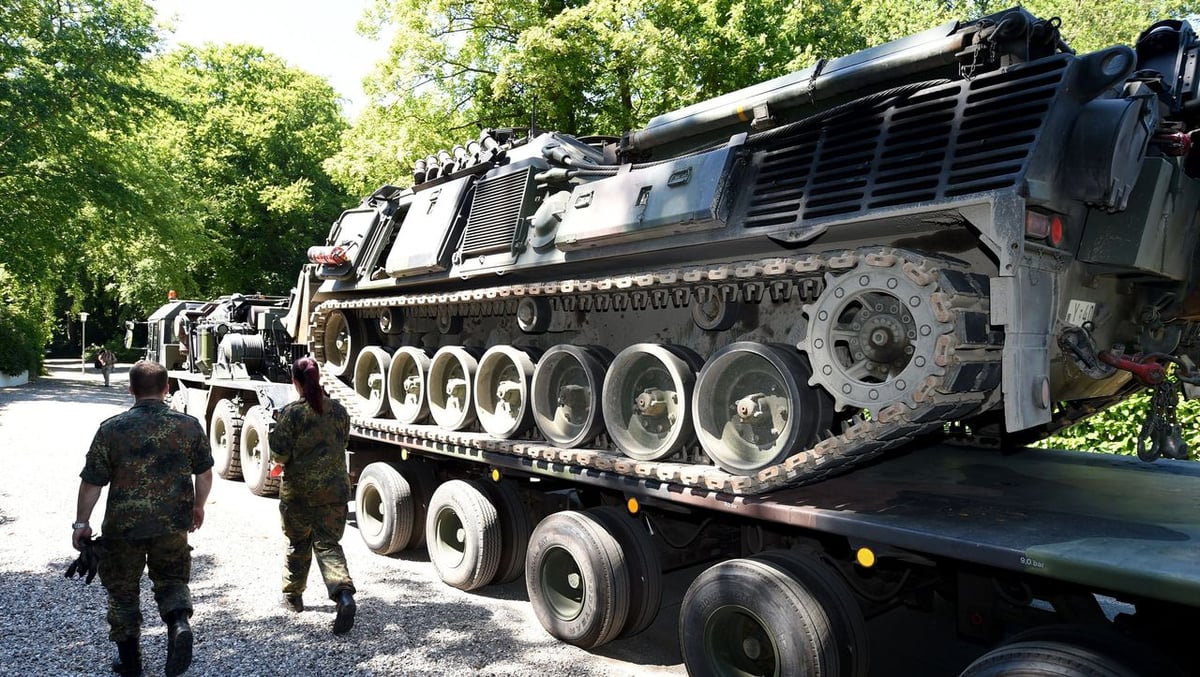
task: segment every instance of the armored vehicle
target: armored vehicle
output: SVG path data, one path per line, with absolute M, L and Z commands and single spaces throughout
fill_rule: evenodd
M 754 494 L 839 473 L 915 440 L 948 433 L 984 441 L 1030 442 L 1149 385 L 1175 394 L 1176 376 L 1191 378 L 1189 355 L 1196 350 L 1195 268 L 1197 187 L 1190 132 L 1196 113 L 1195 36 L 1187 22 L 1164 21 L 1148 29 L 1136 43 L 1077 55 L 1061 39 L 1058 23 L 1015 9 L 967 23 L 952 23 L 665 114 L 618 137 L 575 137 L 554 131 L 497 129 L 416 163 L 411 188 L 383 187 L 336 220 L 325 245 L 309 250 L 321 284 L 311 328 L 313 354 L 358 394 L 357 423 L 366 430 L 544 459 L 734 494 Z M 1143 456 L 1187 456 L 1177 424 L 1165 406 L 1144 434 Z

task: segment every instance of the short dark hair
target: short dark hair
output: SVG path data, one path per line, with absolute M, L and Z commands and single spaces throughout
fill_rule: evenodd
M 155 362 L 140 360 L 131 366 L 128 377 L 131 391 L 137 399 L 156 396 L 162 394 L 166 388 L 168 376 L 167 371 L 163 366 Z

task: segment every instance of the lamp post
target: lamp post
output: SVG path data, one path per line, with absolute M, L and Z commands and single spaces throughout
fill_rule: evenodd
M 86 323 L 88 316 L 88 312 L 80 312 L 81 324 L 81 373 L 85 373 L 86 369 Z

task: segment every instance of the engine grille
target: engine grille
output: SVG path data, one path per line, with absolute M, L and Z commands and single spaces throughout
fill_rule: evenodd
M 532 183 L 532 167 L 477 182 L 461 250 L 463 258 L 510 251 L 518 235 L 524 233 L 526 207 L 533 196 Z
M 889 102 L 847 113 L 820 126 L 769 142 L 771 147 L 752 148 L 749 180 L 752 186 L 739 209 L 744 227 L 785 226 L 821 218 L 853 216 L 873 209 L 944 199 L 1015 186 L 1022 177 L 1048 113 L 1068 71 L 1069 57 L 1065 56 L 927 89 L 897 102 Z

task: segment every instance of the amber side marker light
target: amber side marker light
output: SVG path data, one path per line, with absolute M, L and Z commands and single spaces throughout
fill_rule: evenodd
M 858 564 L 865 568 L 872 568 L 876 562 L 876 555 L 870 548 L 864 547 L 860 547 L 856 552 L 856 560 Z
M 632 515 L 636 515 L 640 509 L 640 505 L 636 498 L 631 497 L 627 499 L 626 503 L 627 511 Z
M 492 468 L 490 474 L 492 481 L 498 483 L 501 478 L 501 474 L 498 468 Z

